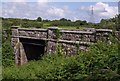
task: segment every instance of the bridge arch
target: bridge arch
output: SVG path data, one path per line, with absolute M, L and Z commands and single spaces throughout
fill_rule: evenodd
M 23 49 L 21 50 L 25 50 L 22 52 L 25 53 L 26 57 L 27 62 L 28 61 L 33 60 L 39 60 L 41 57 L 42 56 L 44 55 L 46 50 L 45 49 L 46 45 L 46 41 L 44 40 L 33 39 L 23 38 L 19 38 L 20 42 L 22 43 Z

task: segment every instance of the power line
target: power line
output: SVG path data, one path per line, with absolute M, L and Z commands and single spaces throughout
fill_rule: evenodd
M 94 7 L 92 6 L 90 10 L 91 14 L 90 12 L 90 21 L 91 23 L 95 23 L 94 18 Z

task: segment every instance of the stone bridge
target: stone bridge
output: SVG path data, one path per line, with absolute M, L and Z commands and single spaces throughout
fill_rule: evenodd
M 66 55 L 72 55 L 76 54 L 78 50 L 87 50 L 87 47 L 91 44 L 93 44 L 97 42 L 97 40 L 108 41 L 109 41 L 109 35 L 113 33 L 113 31 L 109 29 L 101 29 L 87 28 L 83 30 L 68 30 L 62 29 L 55 27 L 51 27 L 47 29 L 27 28 L 21 28 L 17 26 L 13 26 L 11 27 L 12 31 L 12 41 L 11 39 L 13 50 L 14 48 L 15 61 L 17 65 L 21 65 L 26 63 L 31 60 L 36 60 L 40 59 L 41 56 L 45 54 L 52 54 L 56 52 L 57 45 L 61 45 L 60 46 L 63 50 Z M 115 36 L 116 35 L 119 39 L 120 37 L 120 32 L 116 32 Z

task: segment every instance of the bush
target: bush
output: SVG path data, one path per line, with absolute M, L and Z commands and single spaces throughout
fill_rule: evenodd
M 56 54 L 58 53 L 54 54 L 43 56 L 42 60 L 36 61 L 32 61 L 25 65 L 17 67 L 16 66 L 10 67 L 5 68 L 3 71 L 3 78 L 6 79 L 42 79 L 63 79 L 61 80 L 68 79 L 77 79 L 89 81 L 93 81 L 100 80 L 100 81 L 105 80 L 107 81 L 112 80 L 116 80 L 120 79 L 120 76 L 118 72 L 119 70 L 120 60 L 118 52 L 117 44 L 107 44 L 103 42 L 98 42 L 98 43 L 90 47 L 90 51 L 86 52 L 81 52 L 78 54 L 74 56 L 67 56 L 63 54 Z
M 11 40 L 11 30 L 9 29 L 6 30 L 2 32 L 4 32 L 2 36 L 2 63 L 3 67 L 5 67 L 10 66 L 14 64 L 14 58 L 13 51 L 10 40 Z
M 35 22 L 31 21 L 33 22 L 28 21 L 30 22 L 27 21 L 25 22 L 24 22 L 20 25 L 23 25 L 21 26 L 27 28 L 34 27 L 39 28 L 43 27 L 43 24 L 40 22 Z
M 10 66 L 14 64 L 14 59 L 13 50 L 9 41 L 7 41 L 3 43 L 2 46 L 2 65 L 5 67 Z

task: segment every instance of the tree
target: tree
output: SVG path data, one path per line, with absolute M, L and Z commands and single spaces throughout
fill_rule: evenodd
M 67 19 L 63 18 L 61 18 L 60 21 L 67 21 Z
M 39 17 L 38 16 L 37 21 L 41 22 L 43 20 L 41 19 L 43 18 Z
M 46 19 L 47 20 L 43 20 L 43 22 L 50 22 L 50 20 Z

